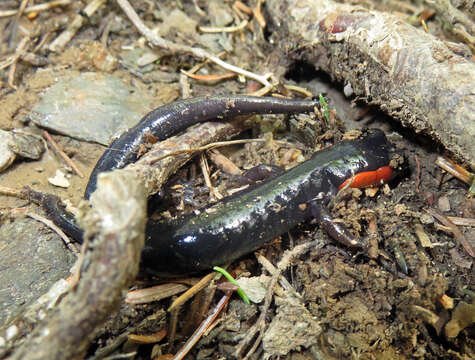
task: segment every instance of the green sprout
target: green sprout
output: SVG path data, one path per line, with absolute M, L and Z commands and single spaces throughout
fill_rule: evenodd
M 324 96 L 320 93 L 319 96 L 319 101 L 323 109 L 324 117 L 326 123 L 328 124 L 329 122 L 329 116 L 328 105 L 325 100 Z
M 250 305 L 250 301 L 248 297 L 245 293 L 239 286 L 236 280 L 224 269 L 220 267 L 214 265 L 213 270 L 220 273 L 224 276 L 225 276 L 228 281 L 234 285 L 238 286 L 237 292 L 238 294 L 246 304 Z

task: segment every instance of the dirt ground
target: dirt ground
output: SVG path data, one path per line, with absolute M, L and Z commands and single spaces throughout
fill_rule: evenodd
M 319 245 L 293 259 L 284 275 L 293 290 L 280 283 L 275 286 L 273 301 L 264 322 L 261 337 L 253 339 L 246 350 L 258 341 L 252 358 L 306 359 L 372 358 L 475 359 L 475 285 L 473 261 L 448 228 L 441 225 L 426 209 L 432 208 L 446 216 L 471 219 L 471 225 L 457 227 L 468 242 L 475 246 L 473 223 L 475 204 L 466 184 L 444 172 L 434 162 L 445 151 L 428 137 L 416 134 L 374 108 L 342 95 L 343 84 L 332 84 L 326 75 L 315 70 L 308 64 L 283 59 L 278 62 L 268 60 L 274 54 L 266 32 L 279 29 L 261 28 L 254 14 L 245 29 L 210 40 L 196 32 L 196 26 L 225 26 L 218 19 L 234 15 L 232 1 L 196 1 L 205 12 L 201 16 L 191 1 L 140 1 L 131 2 L 142 19 L 164 37 L 177 43 L 205 47 L 211 41 L 220 49 L 232 45 L 224 60 L 259 73 L 273 72 L 279 81 L 274 92 L 296 96 L 283 85 L 297 85 L 325 95 L 330 107 L 330 121 L 326 126 L 306 115 L 289 119 L 279 115 L 279 128 L 267 117 L 240 137 L 245 138 L 268 137 L 267 143 L 252 143 L 219 149 L 239 168 L 246 169 L 261 163 L 292 167 L 315 151 L 339 141 L 348 129 L 382 128 L 406 158 L 407 170 L 391 183 L 376 190 L 353 190 L 334 203 L 331 212 L 359 237 L 371 237 L 367 251 L 351 251 L 334 242 L 313 222 L 302 224 L 265 247 L 230 266 L 235 276 L 252 277 L 269 274 L 256 259 L 257 254 L 277 265 L 285 251 L 315 240 Z M 76 1 L 65 7 L 57 7 L 17 18 L 13 16 L 0 18 L 1 35 L 0 129 L 26 129 L 40 135 L 42 131 L 28 120 L 28 114 L 43 92 L 57 80 L 50 71 L 106 72 L 116 77 L 140 84 L 161 103 L 169 102 L 190 93 L 194 96 L 211 94 L 250 93 L 260 88 L 255 81 L 236 78 L 217 80 L 210 75 L 226 71 L 208 62 L 203 64 L 200 81 L 179 73 L 203 62 L 187 54 L 174 54 L 162 49 L 155 50 L 156 58 L 144 68 L 133 68 L 124 60 L 130 48 L 147 50 L 147 45 L 115 2 L 109 1 L 88 17 L 80 29 L 61 51 L 53 52 L 47 47 L 75 17 L 83 13 L 86 1 Z M 87 352 L 87 358 L 164 358 L 180 349 L 206 313 L 215 307 L 223 293 L 210 286 L 172 315 L 166 312 L 174 297 L 139 305 L 122 304 L 120 313 L 112 315 L 106 325 L 99 330 Z M 90 173 L 105 146 L 74 139 L 53 132 L 52 136 L 86 176 L 70 175 L 68 189 L 52 186 L 47 180 L 63 163 L 50 149 L 37 160 L 18 159 L 0 174 L 0 186 L 17 189 L 27 185 L 35 190 L 56 195 L 76 205 L 81 198 Z M 238 345 L 258 319 L 263 303 L 246 305 L 234 295 L 227 308 L 203 338 L 192 349 L 187 358 L 214 359 L 233 357 Z M 167 216 L 188 212 L 211 201 L 197 158 L 177 173 L 164 188 Z M 388 9 L 378 2 L 374 7 L 412 21 L 430 8 L 408 2 Z M 9 196 L 0 196 L 3 221 L 14 221 L 25 201 Z M 224 195 L 233 178 L 218 170 L 216 163 L 209 160 L 212 185 Z M 143 271 L 133 289 L 145 288 L 165 282 Z M 447 36 L 436 13 L 426 19 L 432 33 L 443 38 Z M 167 338 L 155 341 L 133 339 L 129 336 L 155 334 L 167 329 Z M 26 50 L 10 66 L 6 65 L 28 34 Z M 18 9 L 20 1 L 6 1 L 0 10 Z M 295 145 L 282 147 L 274 139 L 283 139 Z M 109 56 L 117 60 L 110 66 L 105 59 Z

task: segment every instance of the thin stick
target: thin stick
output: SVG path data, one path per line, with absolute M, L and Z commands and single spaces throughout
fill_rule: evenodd
M 441 223 L 446 226 L 449 227 L 455 238 L 462 246 L 468 255 L 475 258 L 475 251 L 471 244 L 469 240 L 467 240 L 463 234 L 452 221 L 451 221 L 443 214 L 435 208 L 426 208 L 424 210 L 434 217 Z
M 74 18 L 67 28 L 50 44 L 49 49 L 50 51 L 57 52 L 61 50 L 75 35 L 80 28 L 81 28 L 85 21 L 84 17 L 78 13 Z M 92 0 L 84 9 L 84 13 L 89 17 L 97 11 L 107 0 Z
M 179 155 L 185 153 L 190 153 L 203 151 L 211 149 L 215 147 L 228 146 L 239 144 L 243 144 L 247 143 L 256 142 L 263 143 L 268 141 L 265 139 L 242 139 L 238 140 L 235 140 L 216 142 L 205 145 L 200 147 L 188 149 L 184 149 L 173 152 L 167 154 L 157 158 L 149 163 L 152 164 L 157 162 L 167 157 Z M 292 144 L 287 143 L 289 142 L 283 141 L 274 141 L 274 143 L 283 146 L 290 146 L 294 147 L 299 148 L 298 145 Z
M 224 32 L 229 33 L 238 31 L 243 29 L 247 26 L 248 22 L 246 19 L 239 24 L 235 26 L 223 27 L 205 27 L 201 26 L 200 25 L 199 30 L 204 33 L 222 33 Z
M 233 78 L 237 76 L 237 74 L 233 72 L 226 72 L 219 74 L 214 74 L 204 75 L 194 74 L 182 69 L 181 68 L 181 73 L 195 80 L 207 82 L 216 82 L 221 80 Z
M 23 13 L 28 14 L 28 13 L 44 11 L 57 6 L 69 5 L 71 2 L 71 0 L 56 0 L 58 1 L 53 1 L 46 3 L 30 6 L 25 8 L 23 12 Z M 19 10 L 3 10 L 5 11 L 0 11 L 0 18 L 5 17 L 13 16 L 18 13 Z
M 43 135 L 51 145 L 55 151 L 81 178 L 84 178 L 84 175 L 79 169 L 73 161 L 69 158 L 67 154 L 65 154 L 47 131 L 43 130 L 42 133 Z
M 122 9 L 136 27 L 139 32 L 153 45 L 172 52 L 190 53 L 196 57 L 209 60 L 225 69 L 232 71 L 245 76 L 258 82 L 265 86 L 272 86 L 267 79 L 273 74 L 259 75 L 227 63 L 215 56 L 200 48 L 176 44 L 159 36 L 145 25 L 127 0 L 117 0 L 117 2 Z
M 419 192 L 419 189 L 421 181 L 421 165 L 418 157 L 416 156 L 418 155 L 414 155 L 414 158 L 416 162 L 417 166 L 416 180 L 415 184 L 416 192 Z
M 68 236 L 58 227 L 51 221 L 38 214 L 27 212 L 28 213 L 24 214 L 33 219 L 43 223 L 45 225 L 50 228 L 60 236 L 65 244 L 69 249 L 75 253 L 79 253 L 76 247 L 72 244 Z
M 211 282 L 216 275 L 216 274 L 217 273 L 213 272 L 207 275 L 201 279 L 201 280 L 178 297 L 176 298 L 167 310 L 169 312 L 182 305 L 190 299 L 197 293 L 200 291 Z
M 450 221 L 456 225 L 463 226 L 468 226 L 475 227 L 475 219 L 471 218 L 467 218 L 457 217 L 447 216 L 447 217 Z
M 173 358 L 173 360 L 179 360 L 183 359 L 201 337 L 203 334 L 211 325 L 216 319 L 217 317 L 222 311 L 228 302 L 233 292 L 229 291 L 222 297 L 211 314 L 203 321 L 199 327 L 188 340 L 182 348 L 177 352 Z

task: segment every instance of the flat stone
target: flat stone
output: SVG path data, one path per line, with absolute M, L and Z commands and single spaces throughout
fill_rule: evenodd
M 129 85 L 122 79 L 108 75 L 90 72 L 88 73 L 72 73 L 64 76 L 44 93 L 41 100 L 32 110 L 28 117 L 36 124 L 62 134 L 82 140 L 97 142 L 107 146 L 113 139 L 138 122 L 145 113 L 152 109 L 153 99 L 149 93 Z
M 76 259 L 75 255 L 66 248 L 59 236 L 49 230 L 42 224 L 35 220 L 28 218 L 21 218 L 9 223 L 5 222 L 0 228 L 0 327 L 16 317 L 22 310 L 48 291 L 51 286 L 58 280 L 69 276 L 69 271 Z

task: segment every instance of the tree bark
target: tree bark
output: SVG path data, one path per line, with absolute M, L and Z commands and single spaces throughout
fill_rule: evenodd
M 80 218 L 81 225 L 87 230 L 86 237 L 94 236 L 92 251 L 88 251 L 82 264 L 81 277 L 76 288 L 69 292 L 53 312 L 48 314 L 43 323 L 39 324 L 20 347 L 12 354 L 11 359 L 74 359 L 83 358 L 96 330 L 110 315 L 112 311 L 117 311 L 124 294 L 138 273 L 140 256 L 144 243 L 146 199 L 143 183 L 131 171 L 123 169 L 101 174 L 98 181 L 98 188 L 91 197 L 92 209 L 88 208 Z
M 429 135 L 444 146 L 453 156 L 474 168 L 475 139 L 475 65 L 464 45 L 445 42 L 410 25 L 390 14 L 369 10 L 359 7 L 336 3 L 329 0 L 267 0 L 267 9 L 279 30 L 275 36 L 279 37 L 277 43 L 289 44 L 291 38 L 295 48 L 287 56 L 294 59 L 303 59 L 331 75 L 333 79 L 343 82 L 356 96 L 370 104 L 376 105 L 406 126 Z

